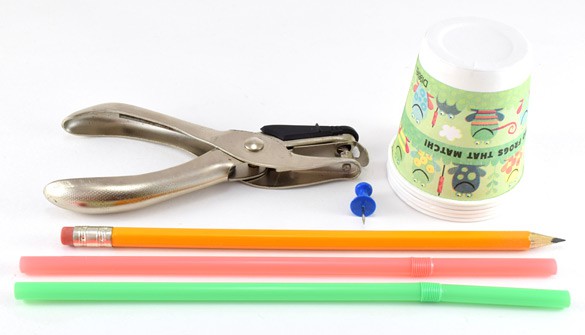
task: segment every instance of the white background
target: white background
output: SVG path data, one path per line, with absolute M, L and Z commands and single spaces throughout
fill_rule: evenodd
M 585 25 L 580 1 L 535 2 L 531 1 L 412 1 L 394 4 L 389 1 L 16 1 L 0 0 L 0 157 L 1 175 L 0 208 L 0 327 L 2 334 L 113 334 L 117 333 L 216 334 L 390 334 L 399 332 L 449 334 L 582 334 L 585 303 L 583 256 L 583 198 L 585 165 L 583 143 Z M 443 279 L 447 283 L 563 289 L 571 290 L 573 306 L 560 311 L 436 304 L 360 304 L 98 303 L 26 303 L 13 299 L 13 282 L 48 279 L 23 276 L 17 268 L 20 255 L 331 255 L 337 253 L 73 249 L 59 244 L 60 227 L 77 225 L 233 228 L 387 230 L 409 229 L 528 230 L 566 238 L 566 243 L 528 252 L 472 253 L 417 252 L 342 253 L 346 256 L 552 257 L 558 259 L 559 275 L 542 279 Z M 420 42 L 428 26 L 441 19 L 470 15 L 498 19 L 523 31 L 534 47 L 535 59 L 524 177 L 498 219 L 465 224 L 440 221 L 415 212 L 396 197 L 386 181 L 387 147 L 397 128 Z M 360 219 L 349 214 L 355 181 L 339 182 L 291 190 L 263 190 L 236 183 L 223 184 L 136 212 L 102 216 L 77 215 L 51 205 L 42 195 L 43 186 L 52 180 L 71 177 L 137 174 L 169 167 L 191 159 L 189 154 L 158 145 L 117 138 L 81 138 L 65 133 L 59 123 L 69 113 L 95 104 L 113 101 L 133 104 L 217 129 L 256 130 L 270 123 L 350 125 L 358 130 L 372 160 L 358 180 L 371 182 L 379 208 L 362 229 Z M 124 278 L 120 280 L 217 280 L 213 278 Z

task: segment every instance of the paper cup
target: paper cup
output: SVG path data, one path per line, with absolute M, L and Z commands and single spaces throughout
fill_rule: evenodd
M 530 52 L 526 39 L 514 28 L 495 21 L 478 18 L 457 18 L 438 23 L 429 29 L 422 43 L 397 134 L 389 147 L 388 180 L 398 196 L 408 204 L 421 212 L 443 219 L 457 221 L 474 221 L 487 219 L 493 216 L 502 197 L 518 183 L 524 172 L 524 146 L 527 120 L 530 77 Z

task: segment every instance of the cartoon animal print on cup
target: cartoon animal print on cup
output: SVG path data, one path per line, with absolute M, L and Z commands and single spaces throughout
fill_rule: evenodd
M 501 109 L 485 110 L 472 109 L 473 113 L 467 116 L 465 120 L 471 123 L 471 134 L 473 138 L 477 140 L 476 144 L 484 143 L 489 145 L 489 141 L 495 136 L 500 121 L 504 121 L 504 114 L 500 113 Z
M 474 144 L 478 145 L 482 143 L 489 144 L 491 139 L 496 135 L 497 131 L 508 127 L 508 134 L 514 134 L 517 129 L 517 124 L 513 121 L 499 127 L 501 121 L 505 118 L 504 114 L 499 112 L 503 109 L 499 109 L 486 110 L 472 109 L 473 113 L 467 116 L 465 120 L 471 123 L 471 134 L 473 138 L 477 140 Z
M 411 115 L 414 120 L 418 124 L 427 117 L 429 110 L 434 110 L 434 105 L 432 100 L 434 97 L 430 94 L 427 91 L 418 81 L 413 87 L 414 94 L 413 97 L 413 102 L 412 106 Z
M 468 165 L 458 165 L 453 167 L 448 170 L 448 173 L 453 175 L 452 182 L 452 186 L 455 191 L 458 197 L 465 196 L 469 198 L 480 186 L 480 181 L 481 177 L 485 176 L 486 172 L 480 166 Z
M 410 142 L 409 138 L 405 135 L 403 130 L 402 125 L 400 125 L 396 139 L 395 144 L 393 151 L 393 157 L 396 163 L 396 164 L 400 164 L 403 159 L 405 154 L 410 154 L 411 151 L 409 142 Z
M 500 171 L 505 174 L 506 178 L 505 180 L 509 187 L 510 187 L 518 181 L 522 172 L 519 169 L 521 165 L 521 161 L 523 156 L 523 151 L 521 150 L 508 158 L 502 166 Z
M 414 184 L 415 185 L 423 188 L 431 182 L 433 181 L 435 175 L 439 169 L 439 165 L 433 161 L 432 155 L 428 154 L 421 150 L 416 151 L 418 152 L 412 152 L 411 155 L 413 157 L 412 176 Z
M 452 119 L 463 111 L 457 109 L 455 102 L 453 105 L 449 105 L 446 99 L 444 102 L 440 102 L 438 95 L 436 101 L 437 105 L 437 108 L 433 116 L 432 122 L 432 126 L 434 127 L 436 123 L 438 116 L 445 116 L 449 118 L 450 119 Z

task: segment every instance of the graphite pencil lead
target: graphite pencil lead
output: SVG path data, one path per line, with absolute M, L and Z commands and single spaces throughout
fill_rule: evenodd
M 540 234 L 534 233 L 530 233 L 530 247 L 531 249 L 550 245 L 550 244 L 559 243 L 565 241 L 564 239 L 560 238 L 552 237 Z

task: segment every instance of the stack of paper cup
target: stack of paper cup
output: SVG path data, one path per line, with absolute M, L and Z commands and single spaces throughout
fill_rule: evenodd
M 396 194 L 409 205 L 423 213 L 450 221 L 476 221 L 491 218 L 507 192 L 518 183 L 523 173 L 524 152 L 530 80 L 530 55 L 528 43 L 521 33 L 511 27 L 495 21 L 478 18 L 455 18 L 436 24 L 429 29 L 422 43 L 397 134 L 389 148 L 388 179 Z

